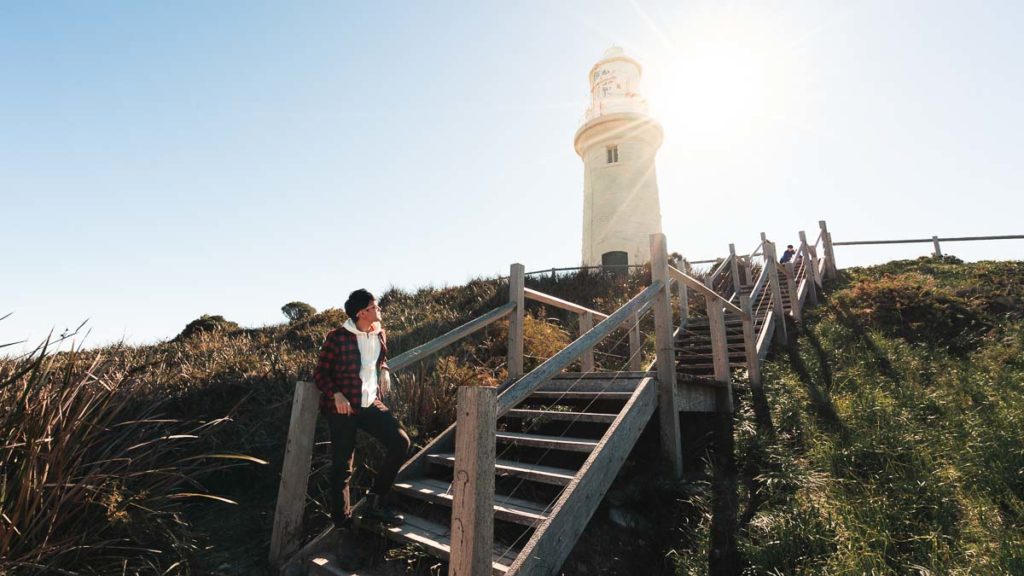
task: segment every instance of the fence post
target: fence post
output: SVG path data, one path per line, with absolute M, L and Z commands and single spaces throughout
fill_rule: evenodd
M 588 311 L 579 314 L 579 333 L 581 337 L 593 328 L 593 313 Z M 592 346 L 584 352 L 581 359 L 581 368 L 582 372 L 593 372 L 595 368 L 594 351 Z
M 938 236 L 933 236 L 932 240 L 933 242 L 934 252 L 933 257 L 940 259 L 943 257 L 941 250 Z
M 660 281 L 664 285 L 653 301 L 657 358 L 656 363 L 659 388 L 659 404 L 660 433 L 662 452 L 671 466 L 672 473 L 677 479 L 682 477 L 682 451 L 678 407 L 676 393 L 676 371 L 675 348 L 673 339 L 672 314 L 669 290 L 670 286 L 665 235 L 659 233 L 650 235 L 652 281 Z
M 774 334 L 777 343 L 784 345 L 788 343 L 788 338 L 785 317 L 785 312 L 783 307 L 780 281 L 778 271 L 778 261 L 775 249 L 774 243 L 767 241 L 765 233 L 761 233 L 765 262 L 768 272 L 768 280 L 769 286 L 772 292 L 773 312 L 775 319 L 775 325 Z
M 684 282 L 677 282 L 677 286 L 680 311 L 680 329 L 685 328 L 688 322 L 689 305 L 688 298 L 689 297 L 688 288 Z
M 795 263 L 791 261 L 784 265 L 786 279 L 787 291 L 789 293 L 790 305 L 790 311 L 794 319 L 799 322 L 802 318 L 802 312 L 799 300 L 798 285 L 796 281 Z
M 719 401 L 717 410 L 729 413 L 733 412 L 732 388 L 730 374 L 729 357 L 724 310 L 722 304 L 717 299 L 711 296 L 705 296 L 705 300 L 711 336 L 713 363 L 715 380 L 723 384 L 724 393 L 717 394 Z
M 836 265 L 833 245 L 832 240 L 827 228 L 826 221 L 820 219 L 819 223 L 819 227 L 821 231 L 823 247 L 827 261 L 826 271 L 829 278 L 834 279 L 836 278 L 838 269 Z
M 524 295 L 525 267 L 519 263 L 511 264 L 509 282 L 509 301 L 515 303 L 516 307 L 509 318 L 507 370 L 510 381 L 523 377 L 524 314 Z
M 460 386 L 457 395 L 457 420 L 455 446 L 455 470 L 453 478 L 453 504 L 451 522 L 450 576 L 473 576 L 492 573 L 495 464 L 496 387 L 483 386 Z
M 281 566 L 288 556 L 297 550 L 303 534 L 302 523 L 304 512 L 315 432 L 319 391 L 313 382 L 297 381 L 295 387 L 291 415 L 271 538 L 269 559 L 272 566 Z
M 807 299 L 808 305 L 812 306 L 817 304 L 817 288 L 818 282 L 816 274 L 816 259 L 811 255 L 810 248 L 807 241 L 806 233 L 802 230 L 798 232 L 802 247 L 802 264 L 804 267 L 804 278 L 807 282 L 808 286 L 808 294 Z
M 731 243 L 729 245 L 730 259 L 731 257 L 730 271 L 732 278 L 734 290 L 734 294 L 739 294 L 741 291 L 741 282 L 739 270 L 739 265 L 735 249 L 735 244 Z
M 750 383 L 752 388 L 760 387 L 761 383 L 760 368 L 759 360 L 757 352 L 757 336 L 755 332 L 755 323 L 756 319 L 753 314 L 752 303 L 749 294 L 741 294 L 740 299 L 740 305 L 743 311 L 747 316 L 742 319 L 742 324 L 744 343 L 744 348 Z

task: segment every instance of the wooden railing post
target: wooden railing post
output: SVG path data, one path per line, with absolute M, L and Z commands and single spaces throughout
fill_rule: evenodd
M 688 300 L 689 296 L 689 288 L 682 282 L 678 282 L 677 285 L 680 313 L 680 329 L 684 329 L 688 322 L 689 308 L 689 304 Z
M 799 294 L 798 290 L 799 286 L 796 280 L 796 271 L 794 262 L 791 261 L 784 264 L 787 288 L 790 298 L 790 311 L 795 321 L 801 321 L 802 317 L 802 312 L 799 300 Z
M 667 460 L 671 465 L 671 470 L 675 478 L 682 478 L 682 451 L 678 408 L 676 393 L 676 372 L 675 345 L 673 338 L 672 316 L 666 240 L 663 233 L 650 235 L 652 280 L 662 282 L 663 287 L 652 301 L 655 325 L 656 350 L 657 356 L 656 363 L 659 388 L 659 406 L 660 432 L 662 451 Z
M 313 382 L 298 381 L 295 388 L 277 501 L 271 538 L 269 559 L 272 566 L 281 566 L 293 552 L 297 550 L 304 534 L 302 523 L 304 512 L 315 432 L 319 391 Z
M 483 386 L 460 386 L 457 393 L 457 417 L 453 487 L 453 504 L 451 520 L 451 540 L 449 576 L 473 576 L 491 574 L 493 550 L 493 514 L 495 483 L 495 462 L 496 388 Z
M 581 337 L 593 328 L 593 312 L 583 312 L 578 315 L 579 321 L 579 333 Z M 581 372 L 593 372 L 595 368 L 594 351 L 592 347 L 584 352 L 581 358 Z
M 723 384 L 724 393 L 718 394 L 718 411 L 733 413 L 733 406 L 732 391 L 729 362 L 729 355 L 723 305 L 710 295 L 705 298 L 711 337 L 714 374 L 714 379 Z
M 756 318 L 754 317 L 752 303 L 749 295 L 745 294 L 741 294 L 740 299 L 740 306 L 746 315 L 742 321 L 745 357 L 748 370 L 748 375 L 751 387 L 754 388 L 761 386 L 761 380 L 759 358 L 757 352 L 757 335 L 755 332 L 755 324 Z
M 801 230 L 798 234 L 802 245 L 802 264 L 804 267 L 804 276 L 808 286 L 808 294 L 807 299 L 808 305 L 813 306 L 817 304 L 817 287 L 820 283 L 817 277 L 816 260 L 811 253 L 805 231 Z
M 938 259 L 941 259 L 943 256 L 940 245 L 938 236 L 933 236 L 932 239 L 934 250 L 933 256 Z
M 831 279 L 836 279 L 838 269 L 836 265 L 834 250 L 831 237 L 827 227 L 826 221 L 822 220 L 818 222 L 821 232 L 823 249 L 826 257 L 826 265 L 827 277 Z
M 783 307 L 780 281 L 778 273 L 778 260 L 774 243 L 767 241 L 765 233 L 761 234 L 765 263 L 768 273 L 768 283 L 771 290 L 775 323 L 774 335 L 778 343 L 784 345 L 788 343 L 787 329 L 785 319 L 785 312 Z
M 629 346 L 630 356 L 628 360 L 629 371 L 638 371 L 642 370 L 642 347 L 640 327 L 639 325 L 640 319 L 638 312 L 632 315 L 631 327 L 629 331 Z
M 733 283 L 734 290 L 734 294 L 740 294 L 742 282 L 740 277 L 738 257 L 736 256 L 735 244 L 731 243 L 730 242 L 729 247 L 730 256 L 731 260 L 730 271 Z
M 525 267 L 520 263 L 511 264 L 509 282 L 509 301 L 516 304 L 516 309 L 510 314 L 509 323 L 507 369 L 509 379 L 514 380 L 523 376 L 524 370 L 523 366 L 524 326 L 524 307 Z

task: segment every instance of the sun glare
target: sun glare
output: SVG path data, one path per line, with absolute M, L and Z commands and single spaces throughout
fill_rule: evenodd
M 771 29 L 770 24 L 728 13 L 689 25 L 673 34 L 677 42 L 651 63 L 648 92 L 651 96 L 652 114 L 674 133 L 685 134 L 687 140 L 715 147 L 732 146 L 757 135 L 793 112 L 797 80 L 794 73 L 793 54 L 777 31 Z

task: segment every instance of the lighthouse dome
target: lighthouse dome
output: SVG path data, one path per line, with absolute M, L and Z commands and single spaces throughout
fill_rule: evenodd
M 591 69 L 589 76 L 591 102 L 584 118 L 584 122 L 609 113 L 629 112 L 647 114 L 647 105 L 645 99 L 641 96 L 639 88 L 643 68 L 636 60 L 626 54 L 622 47 L 614 45 L 605 51 L 602 57 Z

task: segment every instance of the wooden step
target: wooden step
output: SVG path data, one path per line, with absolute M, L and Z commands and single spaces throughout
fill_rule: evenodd
M 630 378 L 618 378 L 604 373 L 602 378 L 555 378 L 539 386 L 535 392 L 560 392 L 564 391 L 583 392 L 626 392 L 632 394 L 641 380 Z
M 597 447 L 598 440 L 559 436 L 551 436 L 510 432 L 497 432 L 496 437 L 498 442 L 534 447 L 558 450 L 589 453 Z
M 579 391 L 575 390 L 567 391 L 559 391 L 541 390 L 532 392 L 529 398 L 546 399 L 587 400 L 602 400 L 625 401 L 632 397 L 632 392 L 628 391 L 624 392 L 588 391 Z
M 674 342 L 677 347 L 691 342 L 698 343 L 703 343 L 710 342 L 710 332 L 698 333 L 688 332 L 678 336 Z M 726 330 L 726 337 L 730 344 L 742 344 L 743 334 L 742 330 L 738 331 L 734 331 Z M 759 333 L 759 330 L 754 331 Z
M 636 371 L 621 371 L 617 372 L 563 372 L 552 376 L 552 380 L 563 380 L 567 379 L 571 380 L 586 379 L 606 379 L 614 377 L 619 380 L 627 379 L 640 380 L 647 377 L 652 377 L 656 375 L 654 372 Z
M 705 360 L 691 359 L 682 359 L 676 361 L 677 370 L 701 371 L 704 370 L 713 369 L 713 362 L 709 359 Z M 745 360 L 730 359 L 729 361 L 730 367 L 745 367 L 746 365 Z
M 498 519 L 526 526 L 534 527 L 547 518 L 543 505 L 505 495 L 495 494 L 494 516 Z M 410 481 L 395 483 L 394 488 L 399 493 L 421 500 L 441 504 L 450 508 L 453 502 L 453 493 L 451 483 L 429 478 L 418 478 Z
M 448 560 L 450 552 L 450 528 L 415 516 L 405 514 L 405 521 L 402 525 L 391 527 L 376 525 L 376 529 L 389 538 L 402 543 L 412 543 L 420 545 L 426 548 L 434 555 Z M 495 550 L 492 560 L 492 575 L 504 575 L 515 559 L 519 551 L 514 549 L 506 551 L 506 546 L 496 542 Z
M 534 418 L 546 421 L 563 421 L 580 422 L 611 423 L 617 418 L 618 414 L 563 411 L 531 409 L 513 409 L 503 415 L 504 417 L 513 418 Z
M 567 485 L 574 479 L 575 471 L 562 468 L 504 460 L 498 459 L 495 465 L 496 474 L 500 476 L 515 476 L 543 483 L 561 486 Z M 428 460 L 437 464 L 449 467 L 454 467 L 454 454 L 448 453 L 432 454 L 427 456 Z
M 697 355 L 710 357 L 714 353 L 715 347 L 711 344 L 693 344 L 688 346 L 677 348 L 674 351 L 676 356 L 685 355 Z M 741 344 L 727 344 L 726 351 L 731 354 L 737 354 L 741 355 L 745 353 L 745 345 Z
M 684 352 L 677 353 L 675 357 L 677 363 L 706 363 L 713 362 L 713 355 L 710 353 L 688 353 Z M 738 362 L 747 360 L 744 352 L 732 352 L 727 355 L 729 360 Z
M 710 356 L 714 349 L 713 345 L 709 343 L 704 343 L 700 344 L 691 344 L 684 347 L 675 348 L 675 352 L 677 356 L 681 354 L 701 354 Z M 745 352 L 745 344 L 739 343 L 727 343 L 727 350 L 733 354 L 741 354 Z

